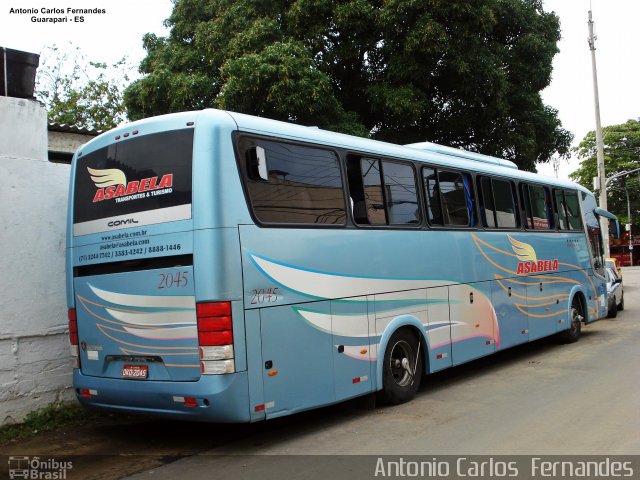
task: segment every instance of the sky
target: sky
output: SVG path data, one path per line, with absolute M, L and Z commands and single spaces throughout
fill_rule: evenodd
M 638 88 L 640 73 L 639 49 L 640 39 L 635 32 L 640 15 L 640 0 L 543 0 L 546 11 L 555 11 L 561 20 L 562 38 L 559 45 L 560 53 L 554 58 L 552 84 L 542 92 L 544 103 L 557 109 L 564 128 L 573 133 L 575 146 L 589 130 L 595 129 L 595 121 L 591 57 L 588 45 L 587 13 L 591 5 L 597 38 L 596 51 L 602 126 L 618 124 L 640 117 L 640 92 Z M 149 31 L 160 36 L 168 34 L 162 23 L 172 12 L 173 3 L 169 0 L 6 0 L 0 8 L 0 46 L 37 53 L 54 44 L 63 47 L 69 43 L 79 47 L 88 59 L 113 63 L 127 54 L 131 64 L 136 65 L 146 56 L 142 46 L 142 36 Z M 67 17 L 67 23 L 39 23 L 31 21 L 32 14 L 9 13 L 12 8 L 61 9 L 66 12 L 57 15 L 37 14 L 38 17 Z M 105 9 L 105 13 L 85 14 L 83 22 L 74 22 L 75 15 L 66 13 L 67 8 L 92 8 Z M 579 163 L 575 157 L 568 161 L 560 160 L 558 175 L 564 179 Z M 543 175 L 554 176 L 552 165 L 542 165 L 537 168 Z
M 640 117 L 640 65 L 639 56 L 640 38 L 637 33 L 637 23 L 640 19 L 640 0 L 544 0 L 545 10 L 556 12 L 561 22 L 562 38 L 558 45 L 560 52 L 554 59 L 551 85 L 541 93 L 545 104 L 556 108 L 563 127 L 574 134 L 574 145 L 578 144 L 590 130 L 595 130 L 594 94 L 591 55 L 588 44 L 588 11 L 591 3 L 596 37 L 596 57 L 602 126 L 615 125 Z M 568 162 L 560 160 L 559 177 L 564 178 L 578 167 L 578 158 L 573 158 Z M 554 173 L 551 165 L 538 166 L 538 172 L 552 177 Z

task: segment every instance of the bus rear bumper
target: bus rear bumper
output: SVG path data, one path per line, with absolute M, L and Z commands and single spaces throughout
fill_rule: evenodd
M 80 403 L 85 407 L 127 413 L 182 420 L 230 423 L 242 423 L 250 421 L 249 399 L 247 373 L 241 372 L 225 375 L 204 375 L 196 382 L 166 382 L 139 380 L 127 380 L 83 375 L 79 369 L 73 369 L 73 383 L 76 395 Z

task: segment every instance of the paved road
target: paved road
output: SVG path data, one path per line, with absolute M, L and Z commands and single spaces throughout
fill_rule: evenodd
M 132 477 L 139 480 L 151 477 L 155 480 L 179 478 L 224 478 L 244 471 L 247 479 L 254 473 L 261 478 L 277 477 L 261 457 L 232 457 L 236 455 L 324 455 L 328 454 L 371 455 L 472 455 L 477 454 L 500 455 L 640 454 L 640 268 L 626 268 L 624 272 L 626 309 L 615 319 L 607 319 L 583 328 L 583 335 L 579 342 L 569 345 L 558 344 L 551 340 L 538 341 L 429 377 L 414 400 L 407 404 L 395 407 L 368 408 L 361 402 L 352 402 L 245 428 L 242 433 L 227 441 L 222 437 L 231 431 L 228 427 L 212 426 L 211 435 L 218 437 L 214 449 Z M 305 465 L 320 471 L 326 459 L 305 457 Z

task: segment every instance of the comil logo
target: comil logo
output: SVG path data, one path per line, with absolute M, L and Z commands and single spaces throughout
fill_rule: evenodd
M 87 167 L 92 180 L 98 189 L 94 196 L 93 203 L 111 199 L 133 195 L 144 194 L 147 192 L 160 193 L 158 190 L 171 189 L 173 185 L 173 174 L 166 174 L 161 177 L 156 176 L 127 182 L 126 175 L 122 170 L 116 169 L 94 169 Z M 163 193 L 170 193 L 170 191 L 166 191 Z M 138 197 L 142 199 L 142 195 Z
M 519 275 L 523 275 L 532 273 L 553 271 L 557 271 L 559 263 L 557 259 L 552 259 L 538 260 L 535 250 L 532 246 L 526 243 L 518 241 L 509 236 L 509 240 L 512 244 L 512 248 L 519 261 L 516 273 Z

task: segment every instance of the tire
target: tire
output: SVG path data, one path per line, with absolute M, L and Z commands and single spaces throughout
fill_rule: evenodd
M 560 333 L 560 339 L 565 343 L 574 343 L 579 339 L 581 332 L 581 323 L 584 318 L 584 312 L 583 314 L 582 303 L 578 299 L 574 299 L 570 313 L 570 325 L 568 329 Z
M 383 361 L 382 381 L 383 385 L 380 395 L 383 402 L 396 405 L 410 401 L 415 395 L 420 385 L 423 369 L 423 363 L 420 351 L 420 344 L 414 333 L 407 329 L 400 329 L 393 333 L 386 348 Z
M 624 309 L 624 295 L 622 292 L 621 299 L 621 300 L 617 307 L 618 312 L 619 311 L 623 311 Z
M 615 318 L 617 317 L 618 309 L 618 305 L 615 301 L 615 298 L 611 306 L 608 311 L 607 318 Z

